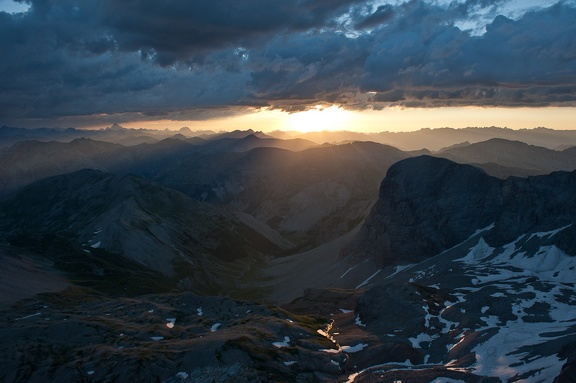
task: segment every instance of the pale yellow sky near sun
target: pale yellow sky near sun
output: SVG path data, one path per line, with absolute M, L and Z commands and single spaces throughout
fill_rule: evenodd
M 266 132 L 277 130 L 302 131 L 341 130 L 370 132 L 393 131 L 412 131 L 424 128 L 439 128 L 443 127 L 462 128 L 474 126 L 481 127 L 491 126 L 506 127 L 513 129 L 534 128 L 541 126 L 553 129 L 576 129 L 576 107 L 513 108 L 452 107 L 428 109 L 415 109 L 387 108 L 380 111 L 347 111 L 334 106 L 321 110 L 313 110 L 290 114 L 277 110 L 265 110 L 238 116 L 200 121 L 181 121 L 163 120 L 143 122 L 122 123 L 124 127 L 135 128 L 172 129 L 176 130 L 186 126 L 193 130 L 202 130 L 225 131 L 250 129 Z

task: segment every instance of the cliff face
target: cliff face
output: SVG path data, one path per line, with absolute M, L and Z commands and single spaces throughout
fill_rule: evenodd
M 426 156 L 421 156 L 398 162 L 390 168 L 381 184 L 379 198 L 366 221 L 355 244 L 357 248 L 356 253 L 364 253 L 375 258 L 385 266 L 399 261 L 410 262 L 434 255 L 460 242 L 475 232 L 479 228 L 487 226 L 494 221 L 501 207 L 501 189 L 499 180 L 486 174 L 481 170 L 471 166 L 457 164 L 448 160 Z
M 478 230 L 494 224 L 494 228 L 486 238 L 490 244 L 504 244 L 524 233 L 551 230 L 571 223 L 575 213 L 575 204 L 572 197 L 576 191 L 576 173 L 558 172 L 549 175 L 525 178 L 512 177 L 504 181 L 488 175 L 484 171 L 469 165 L 458 164 L 448 160 L 426 156 L 421 156 L 400 161 L 391 167 L 381 184 L 379 198 L 352 247 L 351 252 L 375 258 L 382 266 L 418 261 L 436 255 L 468 238 Z M 574 244 L 567 238 L 560 241 L 561 248 L 574 255 Z
M 501 190 L 502 200 L 502 207 L 494 223 L 494 227 L 486 237 L 487 242 L 493 246 L 499 246 L 514 240 L 523 234 L 534 234 L 552 231 L 562 227 L 567 227 L 555 236 L 555 245 L 570 255 L 576 256 L 576 225 L 574 225 L 576 214 L 576 171 L 571 172 L 555 172 L 548 175 L 523 178 L 512 177 L 502 182 Z

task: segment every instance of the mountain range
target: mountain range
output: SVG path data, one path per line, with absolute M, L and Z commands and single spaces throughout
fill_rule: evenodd
M 576 265 L 576 152 L 570 147 L 573 131 L 488 129 L 479 128 L 427 130 L 403 134 L 295 133 L 240 131 L 218 134 L 211 132 L 130 130 L 116 125 L 101 131 L 0 128 L 0 270 L 2 357 L 0 380 L 19 382 L 52 381 L 233 382 L 573 382 L 576 378 L 576 307 L 574 278 Z
M 408 151 L 426 149 L 433 151 L 466 142 L 473 143 L 482 142 L 494 138 L 523 142 L 556 150 L 562 150 L 576 145 L 576 133 L 572 130 L 555 130 L 542 127 L 531 129 L 523 129 L 517 130 L 499 127 L 483 127 L 424 129 L 408 132 L 391 132 L 365 133 L 350 131 L 324 131 L 318 132 L 274 131 L 264 133 L 251 130 L 244 131 L 236 130 L 231 132 L 193 131 L 186 126 L 177 131 L 149 129 L 129 129 L 116 124 L 103 129 L 47 128 L 28 129 L 4 126 L 0 127 L 0 148 L 10 146 L 17 142 L 27 140 L 68 142 L 78 138 L 87 138 L 130 146 L 146 143 L 151 144 L 178 134 L 186 138 L 196 138 L 196 140 L 208 140 L 226 138 L 242 138 L 248 135 L 254 135 L 260 138 L 273 138 L 283 140 L 297 139 L 309 141 L 319 145 L 325 143 L 339 143 L 357 141 L 370 141 L 392 146 Z

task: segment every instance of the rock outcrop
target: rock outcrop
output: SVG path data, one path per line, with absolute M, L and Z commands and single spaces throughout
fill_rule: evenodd
M 479 228 L 487 226 L 494 221 L 502 205 L 493 203 L 499 199 L 500 191 L 500 181 L 488 175 L 480 169 L 467 165 L 458 164 L 448 160 L 427 156 L 422 156 L 398 162 L 391 167 L 381 184 L 379 199 L 373 208 L 353 246 L 356 253 L 362 253 L 375 258 L 384 266 L 399 262 L 410 263 L 436 254 L 460 242 Z
M 438 254 L 465 240 L 478 230 L 491 225 L 495 227 L 485 239 L 492 245 L 500 245 L 510 242 L 523 233 L 548 231 L 571 224 L 576 213 L 576 203 L 573 198 L 576 192 L 576 172 L 556 172 L 549 175 L 524 178 L 511 177 L 504 181 L 488 175 L 482 170 L 469 165 L 458 164 L 448 160 L 427 156 L 421 156 L 400 161 L 391 167 L 381 184 L 379 197 L 356 240 L 348 251 L 364 257 L 374 257 L 382 266 L 419 261 Z M 575 229 L 571 227 L 563 231 L 558 242 L 560 248 L 569 254 L 576 255 L 575 243 L 570 239 Z

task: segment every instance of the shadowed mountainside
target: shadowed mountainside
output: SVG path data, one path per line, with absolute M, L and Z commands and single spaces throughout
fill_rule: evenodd
M 107 274 L 107 262 L 111 271 L 120 272 L 129 265 L 152 278 L 156 275 L 167 284 L 184 287 L 198 292 L 213 293 L 241 284 L 240 278 L 253 263 L 258 261 L 258 254 L 272 254 L 279 251 L 278 247 L 264 236 L 244 224 L 231 213 L 191 199 L 178 192 L 132 175 L 119 176 L 94 170 L 82 170 L 77 172 L 45 179 L 32 184 L 0 201 L 0 226 L 3 235 L 11 244 L 45 254 L 65 271 L 104 281 L 112 276 Z
M 309 247 L 343 235 L 361 222 L 376 198 L 378 185 L 389 165 L 409 155 L 394 148 L 367 142 L 359 142 L 348 144 L 316 148 L 295 152 L 274 148 L 258 148 L 245 153 L 222 153 L 205 156 L 191 156 L 158 172 L 158 182 L 181 191 L 197 199 L 223 204 L 231 204 L 240 210 L 251 215 L 298 244 L 303 244 Z
M 353 246 L 353 252 L 374 258 L 384 266 L 400 262 L 407 263 L 435 255 L 461 242 L 479 229 L 495 223 L 495 231 L 486 239 L 500 244 L 510 241 L 522 234 L 531 231 L 546 231 L 570 224 L 576 215 L 576 204 L 573 198 L 576 192 L 576 172 L 556 172 L 549 175 L 524 178 L 512 177 L 504 181 L 490 176 L 478 168 L 428 156 L 422 156 L 400 161 L 391 167 L 381 185 L 379 199 L 372 210 Z M 574 245 L 569 241 L 560 245 L 563 250 L 576 255 Z M 574 229 L 568 229 L 563 235 L 573 234 Z
M 46 176 L 62 174 L 88 167 L 118 174 L 135 174 L 180 191 L 197 200 L 229 205 L 255 217 L 259 221 L 280 233 L 296 246 L 311 247 L 344 234 L 361 222 L 377 197 L 378 184 L 391 164 L 409 155 L 389 146 L 366 142 L 313 148 L 296 152 L 274 147 L 259 147 L 246 151 L 228 151 L 233 147 L 267 145 L 271 140 L 277 144 L 282 140 L 266 139 L 250 135 L 239 138 L 223 138 L 198 145 L 178 138 L 166 139 L 154 144 L 144 144 L 130 147 L 83 139 L 75 140 L 69 143 L 50 142 L 46 143 L 25 141 L 0 152 L 0 160 L 4 165 L 0 171 L 0 187 L 4 194 Z

